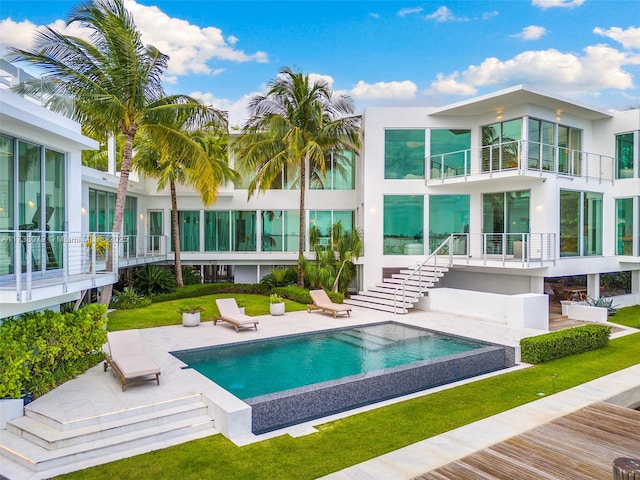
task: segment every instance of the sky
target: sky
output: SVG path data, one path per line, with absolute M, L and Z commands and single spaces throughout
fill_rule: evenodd
M 247 117 L 247 103 L 254 95 L 266 92 L 267 85 L 284 65 L 328 82 L 336 92 L 350 95 L 359 114 L 368 106 L 385 105 L 442 106 L 522 84 L 601 108 L 622 110 L 640 105 L 640 0 L 472 0 L 304 1 L 125 0 L 145 43 L 154 45 L 171 58 L 163 80 L 167 94 L 187 94 L 228 112 L 231 125 L 240 125 Z M 34 32 L 45 25 L 72 35 L 84 36 L 77 25 L 66 26 L 70 10 L 80 2 L 63 0 L 0 0 L 0 56 L 8 45 L 28 50 L 33 46 Z

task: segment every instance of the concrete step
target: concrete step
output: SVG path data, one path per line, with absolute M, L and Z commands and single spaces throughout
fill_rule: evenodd
M 367 295 L 352 295 L 349 299 L 353 300 L 371 303 L 389 306 L 393 306 L 395 302 L 394 302 L 393 298 L 384 298 L 376 296 L 375 292 L 371 292 Z M 403 303 L 400 295 L 397 300 L 397 305 L 406 308 L 412 308 L 414 302 L 406 301 Z
M 408 313 L 408 310 L 405 308 L 398 308 L 394 309 L 394 307 L 386 305 L 358 300 L 349 299 L 344 301 L 344 303 L 365 308 L 393 313 L 402 314 Z
M 395 293 L 393 292 L 401 293 L 403 289 L 399 289 L 401 282 L 397 283 L 388 282 L 384 281 L 385 282 L 375 284 L 375 286 L 368 289 L 371 291 L 378 291 L 382 293 Z M 415 285 L 407 284 L 404 288 L 405 292 L 411 292 L 418 295 L 422 296 L 426 289 Z
M 382 283 L 393 284 L 400 286 L 405 282 L 405 286 L 409 286 L 418 287 L 422 286 L 424 289 L 432 287 L 438 280 L 430 277 L 423 276 L 421 282 L 417 277 L 407 280 L 407 277 L 397 276 L 393 275 L 395 276 L 391 278 L 385 278 Z
M 370 297 L 381 298 L 390 300 L 399 299 L 402 295 L 395 295 L 386 291 L 383 292 L 371 290 L 364 291 L 360 291 L 357 295 L 352 295 L 352 297 Z M 421 296 L 416 292 L 406 292 L 405 297 L 407 302 L 415 303 L 419 300 Z
M 57 422 L 53 419 L 42 423 L 38 416 L 21 417 L 8 423 L 8 428 L 0 431 L 0 457 L 4 457 L 32 471 L 39 472 L 63 467 L 101 457 L 109 458 L 109 462 L 116 458 L 124 458 L 131 455 L 133 450 L 150 451 L 149 445 L 161 442 L 166 446 L 166 441 L 184 438 L 185 441 L 217 433 L 214 427 L 213 419 L 207 412 L 207 406 L 198 395 L 193 395 L 187 403 L 184 398 L 137 408 L 138 415 L 132 415 L 125 410 L 104 415 L 109 420 L 97 425 L 93 421 L 79 422 L 80 427 L 64 430 L 51 426 Z

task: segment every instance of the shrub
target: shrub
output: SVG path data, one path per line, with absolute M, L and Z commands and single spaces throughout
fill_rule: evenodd
M 288 286 L 286 287 L 281 287 L 275 288 L 271 291 L 278 294 L 287 299 L 303 304 L 311 304 L 313 303 L 308 290 L 295 286 Z M 344 299 L 344 295 L 339 292 L 334 292 L 328 291 L 327 293 L 333 303 L 343 303 Z
M 182 267 L 182 271 L 183 283 L 185 285 L 194 285 L 201 284 L 202 280 L 200 272 L 190 267 Z
M 177 300 L 224 293 L 233 294 L 241 293 L 266 295 L 270 291 L 267 286 L 259 284 L 245 284 L 223 283 L 208 283 L 206 284 L 192 285 L 181 287 L 172 292 L 151 296 L 152 303 L 159 303 L 167 301 Z
M 617 312 L 618 305 L 613 306 L 613 299 L 610 298 L 600 297 L 598 299 L 594 299 L 590 296 L 586 301 L 586 305 L 597 307 L 606 308 L 608 316 L 614 316 Z
M 139 293 L 145 295 L 150 295 L 170 292 L 175 289 L 175 275 L 169 270 L 156 265 L 147 265 L 136 270 L 134 285 L 135 290 Z
M 186 306 L 183 306 L 178 309 L 178 313 L 188 313 L 192 314 L 204 312 L 205 310 L 204 306 L 198 305 L 190 305 Z
M 272 293 L 269 298 L 271 304 L 275 304 L 284 302 L 284 298 L 278 294 L 276 293 Z
M 260 283 L 267 286 L 271 288 L 295 284 L 297 280 L 297 272 L 295 268 L 289 267 L 276 267 L 268 274 L 263 277 L 260 281 Z
M 54 388 L 59 384 L 76 376 L 88 363 L 95 365 L 103 356 L 101 349 L 106 340 L 106 329 L 105 306 L 97 304 L 86 306 L 73 312 L 65 313 L 49 311 L 28 313 L 19 318 L 6 318 L 0 326 L 0 398 L 4 397 L 19 398 L 23 392 L 31 391 L 35 396 L 39 396 Z
M 593 324 L 561 330 L 538 336 L 524 338 L 520 340 L 521 352 L 521 357 L 523 362 L 535 364 L 540 363 L 574 354 L 598 349 L 608 345 L 611 327 L 605 325 Z
M 135 309 L 145 307 L 152 303 L 150 299 L 138 294 L 134 289 L 127 287 L 121 292 L 116 292 L 110 303 L 110 307 L 122 310 Z

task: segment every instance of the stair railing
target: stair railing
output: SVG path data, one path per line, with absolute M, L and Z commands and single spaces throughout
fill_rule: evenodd
M 433 271 L 433 277 L 436 278 L 440 268 L 441 272 L 445 267 L 438 264 L 438 255 L 441 258 L 445 256 L 448 257 L 448 266 L 453 265 L 453 245 L 454 235 L 452 234 L 447 238 L 421 263 L 412 271 L 394 291 L 393 312 L 396 315 L 398 306 L 398 295 L 401 295 L 403 309 L 406 302 L 406 284 L 417 276 L 418 280 L 418 287 L 422 292 L 423 286 L 423 279 L 426 275 L 422 268 L 427 265 L 432 261 L 434 266 Z

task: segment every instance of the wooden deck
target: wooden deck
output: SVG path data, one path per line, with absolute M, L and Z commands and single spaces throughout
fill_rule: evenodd
M 604 403 L 595 403 L 587 407 L 497 444 L 419 476 L 415 480 L 516 480 L 563 479 L 608 480 L 613 479 L 612 464 L 617 457 L 640 458 L 640 411 Z

